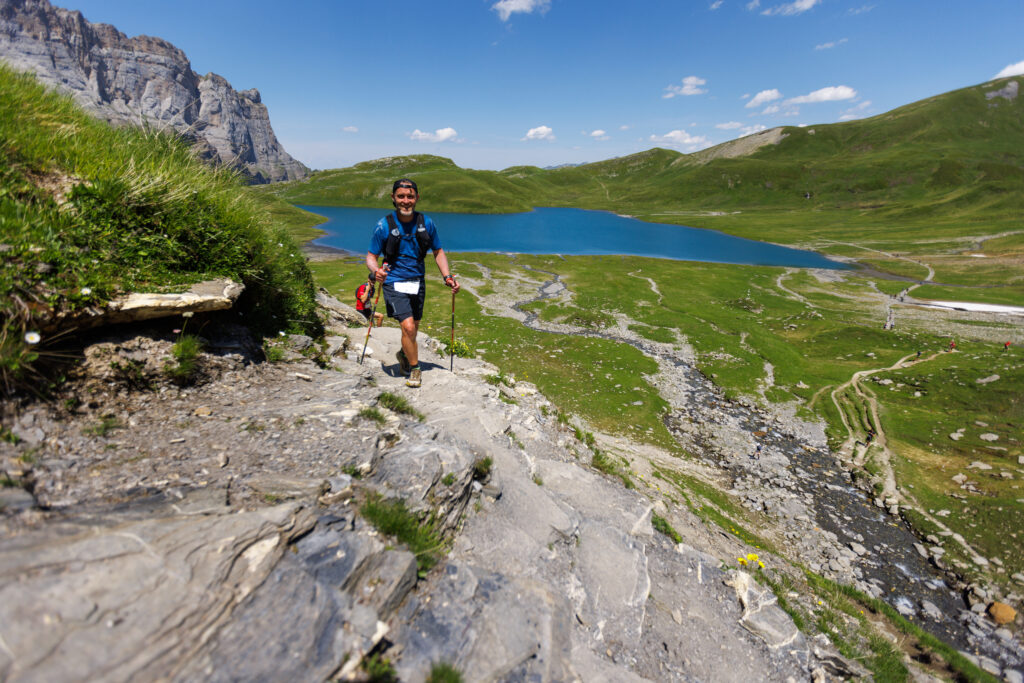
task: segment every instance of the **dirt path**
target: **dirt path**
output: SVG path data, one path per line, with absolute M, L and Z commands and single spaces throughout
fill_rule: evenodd
M 627 274 L 631 277 L 645 280 L 649 283 L 651 291 L 658 297 L 657 305 L 661 305 L 663 301 L 663 296 L 659 290 L 656 283 L 652 278 L 636 275 L 636 273 L 640 271 L 635 271 Z
M 947 352 L 937 352 L 908 362 L 915 354 L 906 355 L 891 366 L 855 372 L 850 380 L 832 390 L 831 396 L 848 436 L 836 453 L 840 460 L 856 467 L 870 471 L 867 466 L 872 465 L 880 471 L 875 475 L 883 487 L 878 496 L 888 504 L 898 504 L 912 509 L 943 531 L 949 531 L 951 536 L 966 552 L 975 557 L 980 554 L 959 534 L 954 533 L 939 519 L 930 514 L 907 490 L 898 487 L 893 466 L 894 454 L 888 445 L 887 435 L 883 429 L 878 410 L 878 401 L 874 394 L 860 384 L 860 380 L 877 373 L 911 366 L 932 360 Z M 875 433 L 870 442 L 862 427 L 850 424 L 849 413 L 859 413 L 865 410 L 870 429 Z M 847 389 L 852 389 L 858 400 L 853 402 L 845 393 Z
M 815 308 L 805 297 L 787 288 L 783 283 L 784 280 L 799 270 L 794 268 L 787 268 L 784 272 L 779 274 L 775 280 L 775 286 L 789 298 L 805 305 L 810 308 Z

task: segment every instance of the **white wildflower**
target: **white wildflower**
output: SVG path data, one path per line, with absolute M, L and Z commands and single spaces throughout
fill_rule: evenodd
M 88 287 L 84 287 L 80 289 L 80 294 L 83 296 L 88 296 L 92 294 L 92 289 Z
M 25 342 L 31 345 L 38 344 L 41 340 L 41 335 L 37 332 L 31 331 L 25 333 L 24 338 Z

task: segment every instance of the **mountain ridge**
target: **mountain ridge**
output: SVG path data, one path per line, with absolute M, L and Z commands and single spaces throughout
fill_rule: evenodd
M 111 25 L 88 22 L 80 12 L 55 7 L 46 0 L 0 0 L 0 57 L 16 69 L 34 73 L 41 82 L 71 95 L 79 105 L 108 122 L 173 130 L 193 141 L 200 157 L 212 163 L 233 167 L 257 184 L 303 178 L 310 170 L 285 151 L 273 132 L 267 110 L 257 88 L 236 91 L 225 78 L 211 72 L 202 77 L 193 70 L 185 52 L 162 38 L 141 35 L 130 38 Z
M 651 216 L 670 211 L 774 210 L 867 211 L 876 216 L 909 218 L 1005 219 L 1024 210 L 1024 126 L 1024 98 L 1019 97 L 1021 77 L 1008 77 L 934 96 L 867 119 L 837 123 L 775 128 L 691 154 L 658 147 L 610 160 L 548 170 L 533 166 L 516 166 L 498 171 L 462 169 L 446 158 L 423 155 L 390 158 L 385 166 L 373 160 L 344 169 L 323 170 L 302 181 L 275 187 L 272 192 L 292 203 L 328 205 L 387 206 L 387 187 L 396 173 L 417 177 L 433 211 L 523 212 L 535 206 L 566 206 Z

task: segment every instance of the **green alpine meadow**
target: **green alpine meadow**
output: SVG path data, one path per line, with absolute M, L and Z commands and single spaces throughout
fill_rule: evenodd
M 4 246 L 0 266 L 0 383 L 4 392 L 28 385 L 40 387 L 40 366 L 61 356 L 67 339 L 40 334 L 58 317 L 90 306 L 101 306 L 119 294 L 134 291 L 172 291 L 209 278 L 228 277 L 246 285 L 241 312 L 244 320 L 263 332 L 321 330 L 314 308 L 312 282 L 299 247 L 273 213 L 281 208 L 248 192 L 240 179 L 228 171 L 214 169 L 197 159 L 184 141 L 165 133 L 127 127 L 113 127 L 83 112 L 67 97 L 53 93 L 28 76 L 0 65 L 0 237 Z
M 315 173 L 308 179 L 253 190 L 302 205 L 389 207 L 390 180 L 410 176 L 425 190 L 423 211 L 516 212 L 544 205 L 607 210 L 654 222 L 677 223 L 813 250 L 859 265 L 859 270 L 829 274 L 793 269 L 682 262 L 626 256 L 541 256 L 456 253 L 449 256 L 459 277 L 480 285 L 459 300 L 458 338 L 477 354 L 515 377 L 528 379 L 568 414 L 581 415 L 598 430 L 644 441 L 689 458 L 665 427 L 668 405 L 653 382 L 657 365 L 634 347 L 599 338 L 601 331 L 619 325 L 648 340 L 692 349 L 697 367 L 730 398 L 783 408 L 808 419 L 825 421 L 831 448 L 851 452 L 880 429 L 887 437 L 887 450 L 869 446 L 855 467 L 866 488 L 882 500 L 896 488 L 915 504 L 903 516 L 923 536 L 937 532 L 936 520 L 970 541 L 971 550 L 953 546 L 946 560 L 960 572 L 1012 586 L 1010 568 L 1024 563 L 1024 545 L 1015 529 L 1024 529 L 1020 431 L 1024 421 L 1024 337 L 1018 318 L 900 306 L 899 297 L 1024 307 L 1024 98 L 1009 96 L 1020 77 L 986 83 L 917 102 L 867 120 L 771 130 L 690 155 L 662 149 L 570 168 L 515 167 L 496 172 L 461 169 L 447 159 L 425 155 L 388 158 Z M 583 327 L 595 336 L 552 335 L 534 331 L 493 312 L 495 290 L 516 291 L 523 302 L 534 297 L 554 273 L 573 294 L 566 300 L 538 301 L 523 308 L 547 322 Z M 365 270 L 360 257 L 311 264 L 315 281 L 344 301 Z M 446 341 L 449 301 L 443 296 L 429 296 L 423 331 Z M 968 498 L 954 476 L 965 470 L 979 495 Z M 1001 564 L 975 564 L 973 552 Z M 895 325 L 887 326 L 887 311 L 895 305 Z
M 823 423 L 828 445 L 879 509 L 894 507 L 920 538 L 954 536 L 939 563 L 968 582 L 983 581 L 1013 592 L 1024 561 L 1024 333 L 1020 315 L 1003 315 L 992 306 L 1024 307 L 1024 94 L 1024 77 L 1003 78 L 926 99 L 870 118 L 842 123 L 773 128 L 689 155 L 661 148 L 589 164 L 548 169 L 522 165 L 497 171 L 466 170 L 437 155 L 395 156 L 313 173 L 305 179 L 250 187 L 238 174 L 203 163 L 181 137 L 146 128 L 112 127 L 24 75 L 0 66 L 0 389 L 6 398 L 50 395 L 75 357 L 73 334 L 50 334 L 60 316 L 105 305 L 130 292 L 171 292 L 210 278 L 229 278 L 246 285 L 236 320 L 263 338 L 270 362 L 282 358 L 270 340 L 300 333 L 324 344 L 324 323 L 315 303 L 317 286 L 347 304 L 367 274 L 362 254 L 307 260 L 303 245 L 318 235 L 321 218 L 294 205 L 391 208 L 391 182 L 405 176 L 420 184 L 422 212 L 521 213 L 536 207 L 568 207 L 615 212 L 652 222 L 716 230 L 745 238 L 813 250 L 856 267 L 832 271 L 678 261 L 645 257 L 450 253 L 451 269 L 465 289 L 454 304 L 427 261 L 429 293 L 421 331 L 464 356 L 480 357 L 500 370 L 486 380 L 498 387 L 528 381 L 550 400 L 560 422 L 646 446 L 682 463 L 699 460 L 697 449 L 680 443 L 671 429 L 676 410 L 659 381 L 659 362 L 641 349 L 646 342 L 686 354 L 720 400 L 738 402 L 809 423 Z M 574 426 L 575 446 L 593 452 L 592 466 L 628 488 L 649 483 L 738 541 L 759 547 L 765 519 L 739 505 L 728 492 L 667 467 L 645 468 L 612 445 L 597 449 L 594 434 Z M 816 595 L 829 596 L 859 629 L 869 630 L 861 608 L 871 600 L 821 583 Z M 423 542 L 430 569 L 442 543 L 430 529 Z M 558 281 L 565 295 L 540 299 L 539 289 Z M 525 325 L 514 317 L 531 315 L 558 334 Z M 383 412 L 366 407 L 359 416 L 382 423 Z M 972 664 L 962 664 L 968 680 L 986 680 Z M 879 658 L 892 647 L 881 640 L 871 645 Z M 661 516 L 656 529 L 679 537 Z

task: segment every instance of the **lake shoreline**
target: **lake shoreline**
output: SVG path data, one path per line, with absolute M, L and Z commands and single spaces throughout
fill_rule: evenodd
M 844 259 L 835 259 L 816 251 L 739 237 L 719 231 L 682 225 L 646 222 L 611 211 L 568 208 L 535 207 L 532 211 L 513 214 L 467 214 L 440 212 L 431 214 L 442 226 L 442 242 L 447 253 L 500 253 L 611 256 L 633 256 L 674 260 L 756 266 L 843 270 L 857 268 Z M 356 226 L 372 226 L 380 217 L 382 209 L 299 205 L 303 209 L 328 218 L 317 227 L 326 233 L 307 243 L 304 248 L 311 260 L 325 260 L 363 253 L 352 246 L 361 242 Z

